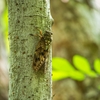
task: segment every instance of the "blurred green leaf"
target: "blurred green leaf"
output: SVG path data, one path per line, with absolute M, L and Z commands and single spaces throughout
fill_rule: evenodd
M 69 77 L 69 76 L 66 72 L 54 71 L 53 72 L 53 76 L 52 77 L 53 81 L 55 81 L 63 79 Z
M 73 58 L 73 62 L 76 68 L 88 75 L 92 77 L 96 77 L 98 75 L 93 71 L 92 71 L 89 63 L 86 58 L 83 57 L 78 55 L 75 55 Z
M 3 27 L 5 31 L 8 31 L 8 9 L 6 7 L 2 17 L 2 21 Z
M 54 57 L 56 58 L 53 58 L 52 62 L 53 66 L 53 69 L 56 70 L 67 72 L 75 69 L 73 67 L 66 59 L 58 57 Z
M 73 62 L 75 66 L 78 70 L 75 70 L 74 68 L 66 59 L 58 57 L 53 58 L 52 62 L 53 68 L 53 77 L 52 77 L 54 81 L 59 80 L 70 77 L 71 78 L 75 80 L 81 81 L 85 79 L 85 74 L 91 77 L 97 77 L 97 74 L 92 70 L 91 69 L 90 65 L 86 58 L 82 57 L 78 55 L 75 55 L 73 58 Z M 99 67 L 96 67 L 99 65 L 100 67 L 100 59 L 99 61 L 97 60 L 96 59 L 95 64 L 96 68 L 94 69 L 98 70 Z M 79 70 L 81 71 L 78 71 Z M 100 73 L 100 70 L 99 71 Z
M 59 80 L 69 77 L 73 79 L 81 81 L 82 80 L 84 80 L 85 76 L 84 74 L 74 69 L 74 68 L 66 59 L 58 57 L 53 58 L 53 62 L 52 60 L 53 64 L 52 62 L 53 66 L 53 70 L 54 68 L 53 73 L 53 77 L 52 77 L 54 81 L 57 80 Z
M 2 16 L 2 23 L 4 35 L 5 40 L 4 38 L 6 46 L 6 47 L 9 54 L 9 48 L 8 35 L 8 9 L 6 7 L 5 10 Z
M 76 70 L 74 71 L 70 74 L 70 77 L 75 80 L 81 81 L 85 79 L 85 75 L 82 73 Z
M 100 59 L 96 59 L 94 62 L 94 68 L 96 71 L 96 72 L 100 74 Z

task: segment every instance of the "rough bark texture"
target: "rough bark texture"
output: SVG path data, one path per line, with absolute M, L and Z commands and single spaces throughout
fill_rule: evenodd
M 9 100 L 51 100 L 51 93 L 52 95 L 51 88 L 51 49 L 50 52 L 49 51 L 50 55 L 48 58 L 49 59 L 48 64 L 48 68 L 45 74 L 38 73 L 35 73 L 32 67 L 33 63 L 34 52 L 39 39 L 35 38 L 40 34 L 39 30 L 41 30 L 43 35 L 46 30 L 47 30 L 51 31 L 51 26 L 52 20 L 50 15 L 50 11 L 49 0 L 8 0 L 8 6 L 9 24 L 9 32 L 10 50 L 10 68 L 9 72 L 10 76 L 9 89 Z

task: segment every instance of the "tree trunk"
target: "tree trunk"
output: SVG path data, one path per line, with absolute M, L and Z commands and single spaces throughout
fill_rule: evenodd
M 10 76 L 9 89 L 9 100 L 51 100 L 51 94 L 52 96 L 51 87 L 51 57 L 52 59 L 51 52 L 51 46 L 49 52 L 45 52 L 49 54 L 49 55 L 44 62 L 45 64 L 41 67 L 48 68 L 44 71 L 41 71 L 41 68 L 38 72 L 34 70 L 33 65 L 33 64 L 34 53 L 36 53 L 36 48 L 39 43 L 44 41 L 44 35 L 43 35 L 45 32 L 46 31 L 51 31 L 52 18 L 50 14 L 50 11 L 49 0 L 8 0 L 8 7 L 9 25 L 9 33 L 10 51 L 10 68 L 9 72 Z M 41 34 L 42 34 L 42 37 L 38 36 Z M 50 32 L 48 32 L 49 35 Z M 40 60 L 39 64 L 41 62 Z

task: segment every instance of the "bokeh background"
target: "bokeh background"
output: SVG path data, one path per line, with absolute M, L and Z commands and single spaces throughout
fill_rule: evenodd
M 100 0 L 52 0 L 50 1 L 51 5 L 51 12 L 52 16 L 54 19 L 54 24 L 52 27 L 53 36 L 53 40 L 52 47 L 53 51 L 52 70 L 53 74 L 52 78 L 53 82 L 53 100 L 100 100 Z M 8 83 L 9 79 L 8 75 L 9 63 L 9 57 L 10 51 L 9 52 L 8 32 L 8 20 L 7 5 L 6 0 L 0 0 L 0 100 L 8 100 Z

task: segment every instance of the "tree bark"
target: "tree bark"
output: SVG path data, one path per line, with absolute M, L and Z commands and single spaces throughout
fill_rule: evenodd
M 51 60 L 52 56 L 51 55 L 52 53 L 50 48 L 48 59 L 48 65 L 43 67 L 47 67 L 47 69 L 45 73 L 41 73 L 35 72 L 32 66 L 33 66 L 33 60 L 36 47 L 39 41 L 39 38 L 37 38 L 41 31 L 43 35 L 44 33 L 44 32 L 48 30 L 51 31 L 52 18 L 50 14 L 50 9 L 49 0 L 8 0 L 8 7 L 9 25 L 9 33 L 10 51 L 10 68 L 9 72 L 10 76 L 9 89 L 9 100 L 51 100 L 52 91 L 51 90 L 52 85 L 51 78 Z

